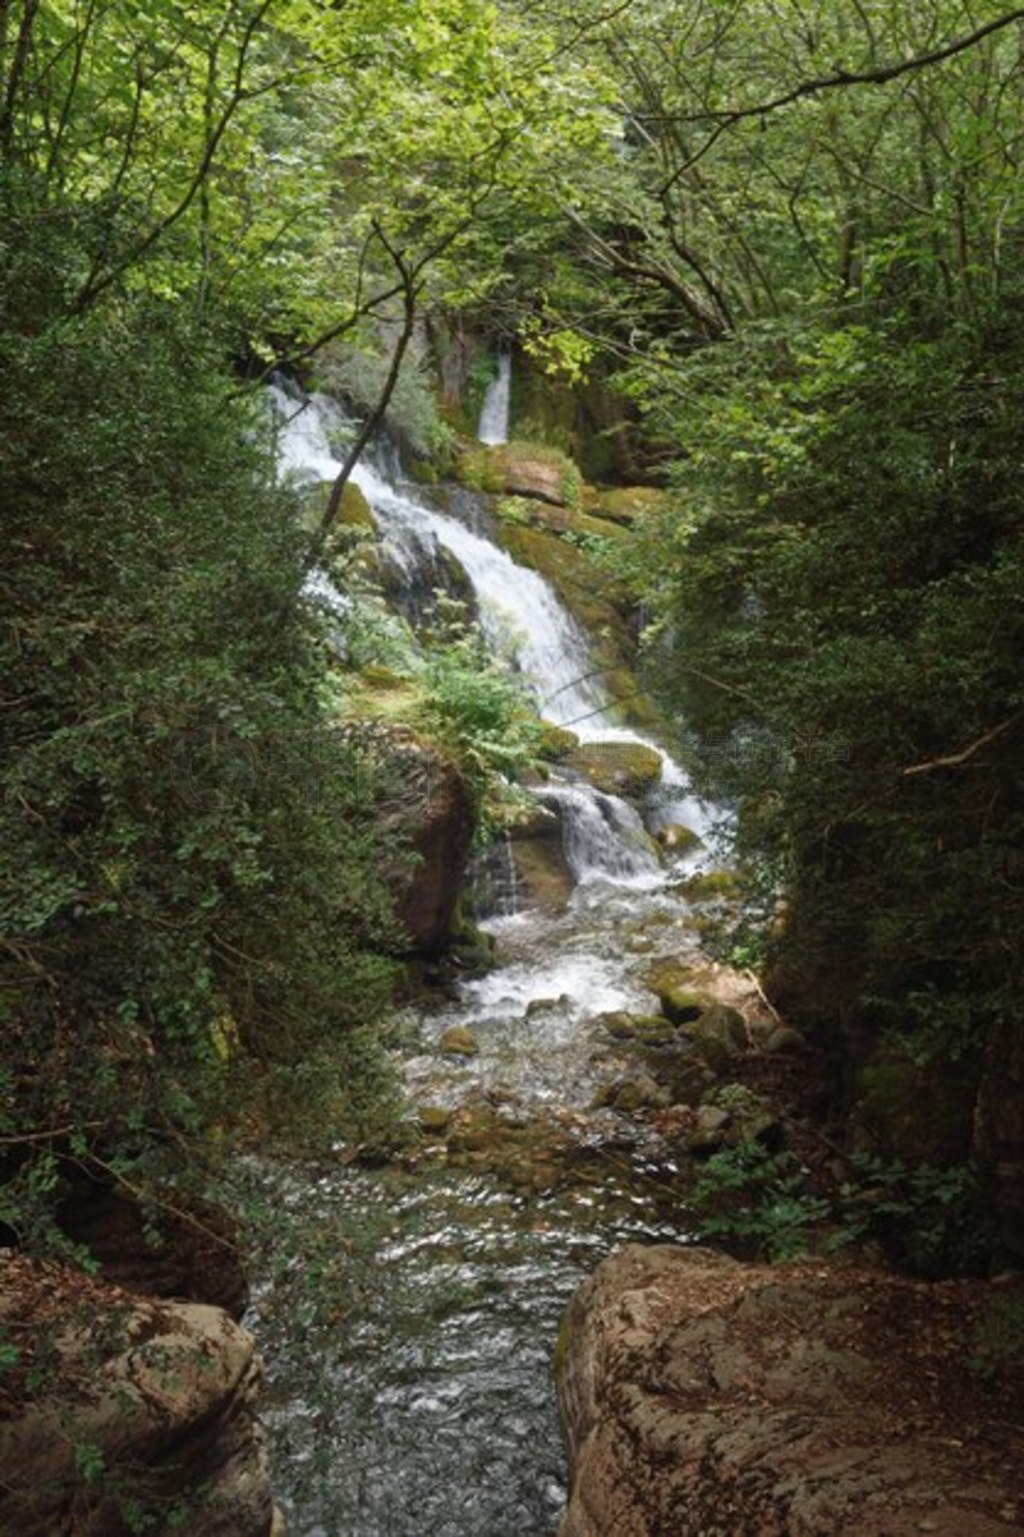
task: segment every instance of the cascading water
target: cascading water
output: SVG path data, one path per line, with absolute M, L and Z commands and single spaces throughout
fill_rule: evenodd
M 492 931 L 500 944 L 501 964 L 485 976 L 461 982 L 448 1002 L 422 1007 L 397 1024 L 420 1044 L 402 1067 L 412 1099 L 441 1117 L 482 1105 L 512 1137 L 523 1127 L 554 1127 L 567 1141 L 574 1174 L 562 1183 L 530 1170 L 528 1140 L 501 1183 L 492 1172 L 418 1154 L 411 1169 L 329 1166 L 312 1176 L 254 1164 L 253 1180 L 283 1212 L 297 1213 L 317 1241 L 258 1291 L 254 1322 L 271 1369 L 267 1408 L 276 1487 L 296 1537 L 552 1537 L 564 1498 L 565 1473 L 549 1369 L 558 1323 L 572 1289 L 604 1254 L 623 1241 L 680 1238 L 680 1202 L 670 1153 L 647 1153 L 644 1136 L 609 1109 L 596 1109 L 609 1044 L 599 1018 L 615 1010 L 652 1011 L 646 972 L 660 945 L 667 956 L 686 944 L 682 901 L 668 889 L 641 819 L 633 807 L 580 781 L 553 778 L 535 794 L 559 814 L 566 862 L 577 884 L 573 902 L 559 917 L 524 909 L 507 846 L 496 849 Z M 593 667 L 585 636 L 541 576 L 516 564 L 478 529 L 430 508 L 377 463 L 366 462 L 354 472 L 396 564 L 413 578 L 443 551 L 459 562 L 472 585 L 485 638 L 517 669 L 542 715 L 590 741 L 635 744 L 647 739 L 611 722 L 609 697 Z M 304 403 L 274 385 L 282 469 L 311 481 L 335 477 L 350 430 L 336 404 L 319 395 Z M 656 743 L 666 794 L 659 815 L 703 829 L 704 810 L 688 800 L 683 772 Z M 451 1025 L 473 1031 L 475 1056 L 455 1059 L 439 1048 Z M 317 1299 L 338 1275 L 337 1309 L 310 1302 L 302 1277 L 315 1274 Z M 316 577 L 317 595 L 344 606 L 325 575 Z M 650 930 L 634 948 L 634 930 L 649 919 Z
M 508 441 L 511 388 L 511 353 L 504 347 L 498 354 L 497 371 L 487 388 L 482 405 L 477 434 L 479 441 L 487 445 L 500 445 Z
M 352 478 L 365 494 L 394 560 L 410 574 L 435 561 L 438 547 L 452 555 L 467 576 L 476 595 L 480 627 L 493 653 L 510 660 L 543 718 L 573 730 L 582 741 L 651 747 L 662 759 L 662 774 L 652 811 L 653 827 L 679 821 L 707 839 L 713 819 L 708 807 L 688 794 L 685 774 L 660 744 L 611 720 L 613 703 L 593 662 L 585 634 L 541 575 L 520 565 L 490 539 L 456 519 L 429 508 L 410 488 L 394 486 L 373 464 L 360 462 Z M 279 451 L 282 470 L 312 480 L 331 479 L 338 473 L 350 424 L 338 404 L 320 393 L 298 402 L 279 385 L 272 385 L 269 396 L 280 423 Z M 619 836 L 630 819 L 630 807 L 611 816 L 587 785 L 579 785 L 574 793 L 558 797 L 558 807 L 568 827 L 567 856 L 589 879 L 602 871 L 602 849 L 608 851 L 604 869 L 611 880 L 629 874 L 652 873 L 654 860 L 641 867 L 636 838 Z

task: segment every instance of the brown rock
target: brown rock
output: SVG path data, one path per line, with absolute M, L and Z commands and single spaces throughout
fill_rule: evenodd
M 0 1257 L 0 1328 L 17 1342 L 20 1358 L 4 1373 L 0 1449 L 0 1530 L 24 1537 L 49 1537 L 72 1532 L 78 1537 L 128 1537 L 125 1504 L 136 1500 L 163 1531 L 169 1510 L 180 1508 L 189 1537 L 270 1537 L 275 1519 L 255 1405 L 262 1370 L 252 1337 L 218 1308 L 147 1300 L 58 1265 L 37 1265 L 9 1252 Z
M 985 1282 L 926 1284 L 892 1276 L 804 1264 L 775 1269 L 745 1266 L 708 1250 L 629 1246 L 603 1263 L 575 1296 L 560 1335 L 557 1361 L 560 1399 L 573 1467 L 571 1496 L 559 1537 L 653 1537 L 654 1533 L 721 1537 L 912 1537 L 926 1520 L 947 1537 L 1009 1537 L 1024 1531 L 1016 1514 L 1019 1472 L 1014 1443 L 1022 1405 L 1020 1388 L 1008 1377 L 1003 1399 L 969 1370 L 961 1344 L 994 1288 Z

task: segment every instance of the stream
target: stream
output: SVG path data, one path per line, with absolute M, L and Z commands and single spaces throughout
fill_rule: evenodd
M 553 1537 L 564 1505 L 567 1479 L 551 1373 L 559 1322 L 571 1293 L 602 1257 L 626 1241 L 687 1240 L 688 1223 L 670 1138 L 653 1118 L 633 1119 L 597 1101 L 628 1063 L 600 1020 L 614 1011 L 658 1012 L 645 978 L 657 956 L 697 955 L 698 941 L 679 880 L 711 857 L 713 814 L 689 794 L 685 776 L 661 745 L 613 723 L 582 632 L 541 577 L 517 565 L 469 520 L 441 514 L 379 467 L 361 465 L 355 473 L 390 550 L 410 569 L 441 547 L 457 560 L 473 587 L 487 640 L 509 654 L 543 714 L 591 741 L 645 741 L 663 756 L 661 792 L 642 820 L 638 810 L 581 782 L 555 776 L 538 794 L 558 814 L 575 893 L 560 917 L 519 910 L 513 881 L 482 925 L 495 939 L 497 966 L 485 976 L 462 979 L 445 997 L 407 1009 L 397 1021 L 409 1098 L 439 1126 L 409 1157 L 377 1170 L 339 1160 L 315 1169 L 252 1164 L 248 1177 L 307 1237 L 303 1252 L 266 1274 L 257 1288 L 250 1320 L 269 1366 L 264 1416 L 270 1439 L 273 1485 L 296 1537 Z M 336 474 L 340 411 L 324 396 L 302 403 L 274 385 L 282 469 L 320 480 Z M 685 822 L 706 840 L 701 852 L 667 867 L 652 851 L 643 823 Z M 471 1029 L 478 1050 L 472 1057 L 442 1052 L 438 1042 L 452 1025 Z M 481 435 L 500 442 L 505 429 L 492 397 Z

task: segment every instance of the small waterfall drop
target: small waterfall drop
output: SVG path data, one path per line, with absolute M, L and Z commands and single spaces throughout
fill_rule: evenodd
M 498 353 L 496 374 L 488 386 L 482 405 L 477 434 L 479 442 L 492 446 L 506 443 L 508 438 L 511 386 L 511 353 L 506 347 Z

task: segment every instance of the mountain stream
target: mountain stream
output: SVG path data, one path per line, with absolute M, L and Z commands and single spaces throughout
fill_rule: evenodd
M 398 1024 L 412 1103 L 463 1126 L 461 1138 L 426 1142 L 416 1155 L 376 1170 L 340 1159 L 321 1168 L 252 1165 L 251 1178 L 314 1239 L 258 1287 L 251 1321 L 268 1361 L 267 1421 L 275 1487 L 296 1537 L 553 1537 L 564 1502 L 566 1476 L 551 1373 L 559 1320 L 572 1291 L 606 1253 L 628 1240 L 687 1239 L 687 1221 L 669 1141 L 656 1128 L 599 1103 L 602 1089 L 624 1065 L 600 1018 L 616 1011 L 658 1012 L 645 978 L 656 958 L 697 952 L 691 909 L 678 887 L 702 856 L 667 866 L 653 853 L 637 809 L 580 781 L 553 779 L 537 794 L 558 809 L 575 894 L 560 917 L 519 909 L 514 884 L 483 925 L 494 936 L 499 965 L 485 976 L 463 980 L 441 1002 L 407 1009 Z M 663 756 L 661 795 L 647 822 L 682 822 L 713 842 L 712 813 L 688 793 L 685 776 L 661 745 L 613 723 L 582 632 L 541 577 L 512 561 L 472 520 L 439 513 L 391 472 L 367 463 L 355 472 L 393 557 L 410 571 L 439 547 L 457 560 L 472 585 L 484 634 L 514 662 L 542 714 L 590 741 L 645 741 Z M 316 395 L 305 404 L 274 385 L 281 469 L 312 479 L 334 478 L 341 416 L 334 402 Z M 479 1049 L 474 1057 L 443 1054 L 437 1044 L 452 1025 L 470 1028 Z M 508 429 L 492 412 L 483 428 L 498 442 Z

